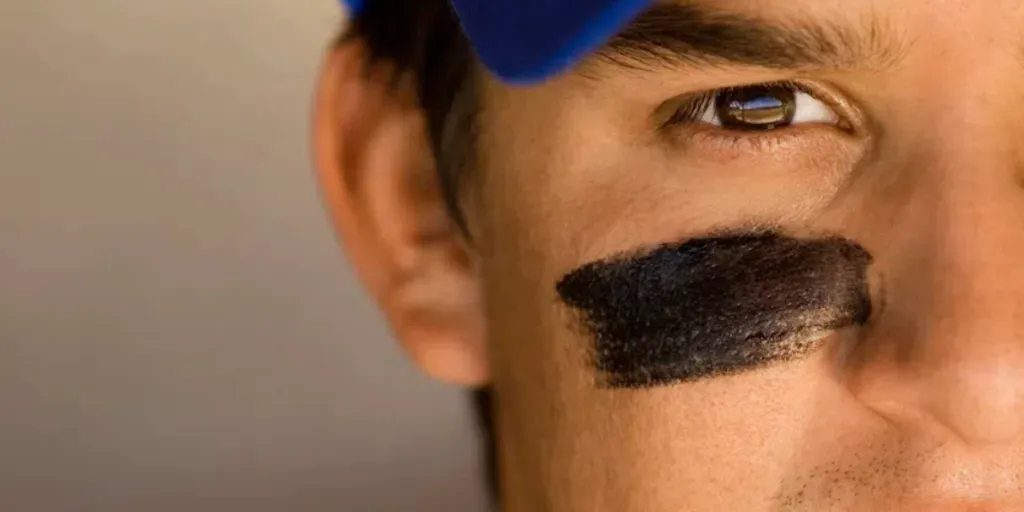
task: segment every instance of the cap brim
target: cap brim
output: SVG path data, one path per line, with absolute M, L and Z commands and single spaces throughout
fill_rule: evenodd
M 623 28 L 650 4 L 653 0 L 451 0 L 456 12 L 483 65 L 505 82 L 520 84 L 529 84 L 541 81 L 570 68 L 589 53 L 594 51 Z

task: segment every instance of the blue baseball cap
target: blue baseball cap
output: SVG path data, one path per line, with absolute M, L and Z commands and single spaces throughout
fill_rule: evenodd
M 597 49 L 647 7 L 654 0 L 450 0 L 482 64 L 504 81 L 521 84 L 536 83 L 569 68 L 587 54 Z M 344 0 L 351 11 L 357 14 L 364 4 L 376 0 Z

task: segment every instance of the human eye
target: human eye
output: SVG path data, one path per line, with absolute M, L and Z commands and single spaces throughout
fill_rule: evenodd
M 816 125 L 846 129 L 849 123 L 830 104 L 829 100 L 820 98 L 826 94 L 807 84 L 788 82 L 773 82 L 716 89 L 678 98 L 669 102 L 665 106 L 668 110 L 661 125 L 665 131 L 682 126 L 697 127 L 727 132 L 730 137 L 755 136 L 764 132 L 776 132 L 802 125 Z

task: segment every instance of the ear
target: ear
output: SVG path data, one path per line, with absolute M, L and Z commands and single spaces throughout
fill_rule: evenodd
M 403 347 L 419 367 L 428 374 L 443 381 L 469 386 L 481 386 L 489 380 L 483 312 L 475 261 L 463 237 L 445 209 L 425 131 L 426 122 L 410 80 L 399 80 L 396 86 L 389 66 L 366 67 L 366 50 L 360 41 L 344 42 L 329 54 L 321 74 L 314 115 L 314 152 L 323 193 L 343 245 L 360 278 L 380 306 Z

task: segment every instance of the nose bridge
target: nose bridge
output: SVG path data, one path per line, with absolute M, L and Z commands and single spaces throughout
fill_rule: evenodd
M 914 168 L 899 171 L 914 174 L 914 191 L 902 207 L 904 214 L 892 229 L 900 233 L 885 275 L 887 306 L 876 320 L 875 341 L 897 347 L 868 356 L 880 364 L 863 367 L 869 381 L 871 372 L 885 366 L 888 384 L 868 387 L 882 393 L 864 396 L 867 403 L 884 404 L 879 411 L 904 420 L 927 418 L 969 443 L 989 443 L 1019 437 L 1024 427 L 1024 304 L 1024 195 L 1015 178 L 1017 166 L 1015 150 L 989 126 L 952 123 L 959 125 L 956 138 L 939 134 L 927 157 L 914 159 Z M 947 119 L 934 125 L 937 131 L 949 126 Z
M 928 283 L 923 289 L 928 291 L 916 311 L 918 329 L 911 333 L 909 360 L 919 377 L 918 390 L 922 407 L 962 438 L 971 441 L 993 441 L 1017 436 L 1020 430 L 1024 390 L 1024 319 L 1021 314 L 1020 296 L 1024 288 L 1024 275 L 1014 257 L 1022 250 L 1020 223 L 1012 222 L 1009 206 L 994 197 L 986 204 L 979 203 L 986 195 L 982 190 L 970 191 L 970 184 L 951 194 L 931 233 L 933 253 L 928 264 L 922 270 Z
M 1024 225 L 1018 203 L 1024 201 L 1024 196 L 1007 189 L 1014 186 L 1009 172 L 1001 174 L 1005 185 L 1000 186 L 990 168 L 976 173 L 975 166 L 1007 167 L 1007 163 L 991 158 L 979 158 L 969 164 L 956 165 L 957 157 L 950 157 L 945 166 L 958 168 L 937 175 L 931 186 L 935 189 L 929 225 L 921 227 L 912 251 L 918 253 L 917 260 L 925 263 L 916 279 L 922 280 L 927 294 L 919 297 L 921 308 L 932 347 L 975 353 L 991 348 L 995 343 L 978 344 L 950 343 L 962 336 L 950 336 L 956 332 L 975 337 L 988 333 L 999 339 L 1009 333 L 1020 334 L 1016 319 L 1016 298 L 1024 289 L 1024 272 L 1018 256 L 1024 248 Z
M 1020 298 L 1024 290 L 1024 268 L 1018 255 L 1024 255 L 1024 225 L 1017 209 L 1004 191 L 986 185 L 987 180 L 952 180 L 938 196 L 933 225 L 923 231 L 917 250 L 928 253 L 920 256 L 920 275 L 909 278 L 924 286 L 907 288 L 906 293 L 917 295 L 911 314 L 915 317 L 910 360 L 921 369 L 933 391 L 945 394 L 967 390 L 993 396 L 997 388 L 1011 386 L 1015 392 L 1024 390 L 1024 325 Z M 1010 380 L 999 378 L 1016 372 L 1018 378 Z M 980 386 L 968 385 L 976 380 Z

